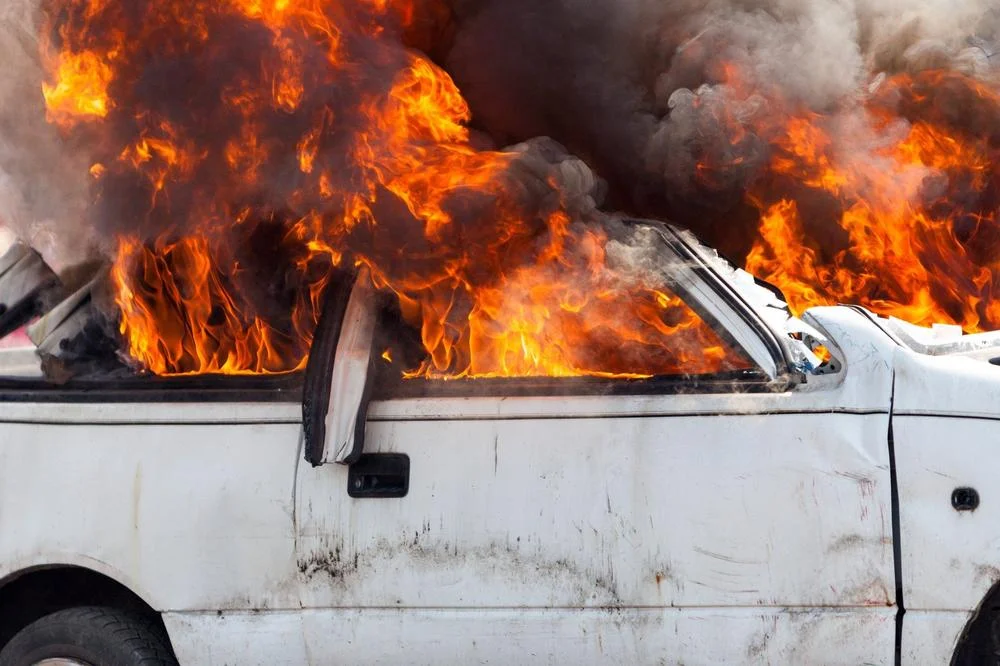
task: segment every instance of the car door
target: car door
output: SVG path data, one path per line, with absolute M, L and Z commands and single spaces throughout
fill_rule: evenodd
M 693 273 L 675 281 L 730 345 L 757 367 L 743 379 L 678 376 L 641 382 L 560 380 L 385 380 L 355 425 L 365 453 L 348 467 L 327 449 L 299 471 L 297 495 L 297 552 L 306 637 L 314 663 L 472 663 L 892 664 L 895 644 L 895 590 L 887 432 L 891 375 L 887 363 L 863 345 L 832 346 L 841 371 L 795 383 L 779 381 L 780 359 L 757 361 L 767 341 L 754 337 L 756 320 L 735 301 L 710 296 L 703 278 Z M 831 309 L 822 321 L 833 338 L 846 339 L 869 323 L 848 309 Z M 360 391 L 344 391 L 347 418 L 331 428 L 342 436 Z
M 895 351 L 895 379 L 893 428 L 898 474 L 902 586 L 906 609 L 902 630 L 902 663 L 907 666 L 931 663 L 980 664 L 995 663 L 1000 643 L 1000 624 L 997 613 L 1000 576 L 1000 555 L 997 548 L 997 505 L 991 501 L 998 469 L 996 451 L 1000 378 L 991 360 L 996 353 L 987 334 L 952 343 L 923 347 L 903 337 Z

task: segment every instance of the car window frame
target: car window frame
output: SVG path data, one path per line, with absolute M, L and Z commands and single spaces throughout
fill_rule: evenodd
M 710 327 L 723 343 L 735 347 L 756 365 L 754 369 L 700 375 L 684 374 L 658 376 L 646 379 L 633 379 L 590 377 L 528 377 L 456 379 L 386 377 L 383 365 L 376 368 L 381 375 L 373 379 L 372 400 L 384 401 L 398 399 L 482 397 L 499 398 L 542 396 L 641 395 L 667 395 L 681 393 L 740 393 L 784 390 L 803 381 L 802 375 L 794 371 L 789 352 L 776 334 L 731 285 L 694 249 L 685 242 L 682 232 L 667 224 L 648 220 L 624 219 L 625 223 L 635 228 L 644 228 L 656 234 L 678 261 L 670 264 L 673 291 Z

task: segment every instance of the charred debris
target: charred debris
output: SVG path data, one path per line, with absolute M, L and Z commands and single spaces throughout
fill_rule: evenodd
M 122 348 L 116 324 L 107 313 L 114 310 L 105 304 L 113 303 L 109 267 L 103 262 L 90 262 L 75 266 L 58 274 L 47 265 L 38 252 L 22 242 L 16 242 L 0 259 L 0 339 L 22 328 L 35 347 L 45 380 L 59 385 L 75 378 L 111 378 L 131 376 L 141 371 L 119 352 Z

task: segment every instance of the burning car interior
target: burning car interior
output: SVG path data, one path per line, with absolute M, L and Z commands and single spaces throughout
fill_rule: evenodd
M 455 356 L 439 364 L 428 352 L 420 319 L 406 313 L 407 301 L 391 291 L 377 289 L 370 270 L 331 269 L 318 305 L 317 328 L 307 332 L 315 363 L 348 362 L 350 356 L 336 347 L 346 335 L 360 335 L 364 353 L 361 365 L 352 368 L 369 388 L 367 394 L 373 398 L 463 395 L 530 395 L 667 392 L 674 390 L 764 390 L 771 380 L 715 315 L 681 285 L 697 279 L 698 264 L 670 251 L 664 232 L 647 222 L 623 221 L 624 235 L 650 234 L 645 246 L 665 264 L 659 287 L 645 294 L 637 323 L 624 318 L 631 313 L 616 302 L 617 290 L 604 296 L 607 325 L 587 328 L 578 315 L 586 304 L 586 295 L 559 318 L 547 313 L 539 321 L 551 329 L 521 331 L 516 337 L 501 329 L 492 337 L 487 330 L 456 341 Z M 35 360 L 4 380 L 11 389 L 57 390 L 62 397 L 78 392 L 95 399 L 117 390 L 185 388 L 203 396 L 226 396 L 225 389 L 270 391 L 281 398 L 294 399 L 311 364 L 272 373 L 157 373 L 123 351 L 122 325 L 110 292 L 112 275 L 106 264 L 92 263 L 57 276 L 33 249 L 16 242 L 1 259 L 0 283 L 3 335 L 23 332 L 34 346 Z M 346 310 L 347 298 L 367 300 L 373 324 L 357 334 Z M 625 274 L 615 277 L 615 290 L 633 289 Z M 635 331 L 623 341 L 618 329 Z M 209 320 L 222 318 L 217 305 Z
M 44 211 L 45 196 L 6 211 L 3 221 L 23 237 L 0 261 L 0 335 L 26 333 L 40 360 L 33 379 L 3 380 L 43 388 L 158 386 L 273 388 L 280 397 L 298 393 L 332 283 L 364 268 L 382 309 L 373 368 L 383 395 L 522 391 L 639 391 L 673 382 L 693 386 L 712 378 L 753 387 L 771 378 L 714 314 L 663 268 L 671 261 L 634 228 L 633 218 L 673 219 L 750 273 L 777 286 L 795 315 L 814 305 L 851 302 L 922 325 L 945 323 L 976 333 L 1000 322 L 995 299 L 998 174 L 996 156 L 1000 93 L 981 45 L 930 52 L 872 53 L 870 77 L 819 91 L 758 66 L 739 49 L 771 39 L 778 13 L 674 16 L 578 9 L 580 24 L 621 28 L 645 18 L 661 29 L 661 41 L 636 41 L 630 63 L 591 62 L 568 36 L 557 59 L 543 40 L 520 44 L 526 53 L 484 58 L 482 49 L 498 47 L 492 27 L 524 21 L 515 5 L 435 0 L 292 2 L 285 0 L 202 2 L 46 0 L 32 16 L 37 33 L 39 147 L 63 156 L 45 184 L 67 216 Z M 13 186 L 37 175 L 17 170 L 10 155 L 0 167 Z M 624 77 L 621 90 L 595 90 L 610 68 Z M 529 74 L 528 55 L 541 53 L 546 87 Z M 663 70 L 654 84 L 645 79 L 639 62 L 658 62 Z M 579 73 L 580 90 L 566 89 L 561 67 Z M 32 216 L 49 220 L 51 234 L 33 233 Z M 692 33 L 684 26 L 701 21 L 710 27 Z M 622 37 L 611 29 L 598 42 Z

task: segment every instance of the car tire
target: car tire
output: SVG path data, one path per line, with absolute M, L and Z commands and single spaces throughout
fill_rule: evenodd
M 62 660 L 67 664 L 80 664 L 84 666 L 178 666 L 166 636 L 160 627 L 139 615 L 118 609 L 105 607 L 78 607 L 52 613 L 30 624 L 15 635 L 0 652 L 0 666 L 35 666 L 49 660 Z
M 950 666 L 1000 666 L 1000 609 L 995 598 L 988 598 L 976 612 L 960 636 Z

